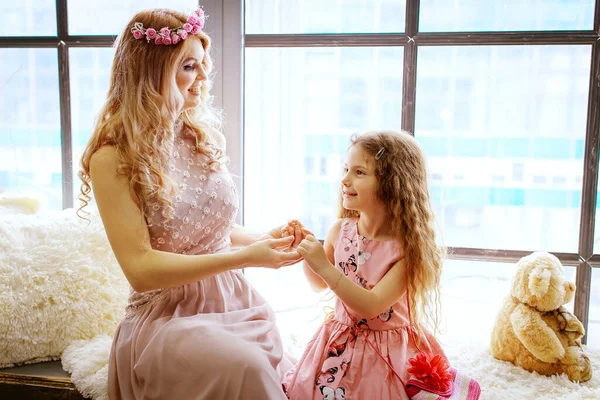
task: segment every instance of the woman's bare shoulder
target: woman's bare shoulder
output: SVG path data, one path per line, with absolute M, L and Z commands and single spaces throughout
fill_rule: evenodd
M 115 146 L 109 145 L 105 145 L 96 150 L 93 154 L 90 159 L 90 172 L 96 171 L 99 172 L 107 172 L 114 169 L 118 166 L 119 162 L 117 151 Z

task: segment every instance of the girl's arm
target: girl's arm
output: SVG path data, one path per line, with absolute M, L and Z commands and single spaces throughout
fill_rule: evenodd
M 334 247 L 342 225 L 343 219 L 338 219 L 330 228 L 324 242 L 323 248 L 327 259 L 330 264 L 334 264 Z M 306 277 L 313 291 L 320 292 L 328 288 L 327 283 L 316 273 L 310 267 L 306 260 L 303 261 L 303 269 Z
M 115 147 L 106 146 L 96 151 L 90 161 L 90 174 L 95 198 L 110 243 L 117 260 L 133 289 L 140 292 L 186 284 L 212 276 L 227 270 L 239 269 L 247 266 L 258 265 L 276 268 L 298 262 L 301 258 L 296 251 L 284 252 L 278 250 L 291 247 L 292 238 L 273 239 L 261 241 L 241 250 L 225 253 L 198 255 L 185 255 L 155 250 L 151 248 L 148 229 L 142 212 L 130 195 L 127 177 L 117 173 L 119 163 Z
M 370 319 L 375 317 L 387 310 L 398 301 L 406 289 L 405 276 L 405 266 L 403 260 L 397 261 L 377 284 L 370 291 L 355 284 L 330 262 L 322 245 L 313 236 L 309 236 L 298 246 L 298 251 L 304 258 L 312 272 L 320 277 L 324 283 L 328 286 L 345 305 L 364 318 Z

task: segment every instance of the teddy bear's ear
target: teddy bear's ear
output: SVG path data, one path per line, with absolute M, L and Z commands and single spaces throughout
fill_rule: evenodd
M 550 284 L 551 278 L 551 273 L 548 269 L 540 267 L 536 267 L 530 274 L 528 283 L 528 287 L 532 295 L 538 298 L 540 298 L 546 294 L 548 290 Z

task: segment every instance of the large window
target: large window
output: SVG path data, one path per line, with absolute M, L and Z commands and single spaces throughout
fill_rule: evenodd
M 473 340 L 488 342 L 495 316 L 509 288 L 516 260 L 534 251 L 545 250 L 556 254 L 566 267 L 567 277 L 579 285 L 575 301 L 568 305 L 589 328 L 589 337 L 600 336 L 600 321 L 594 310 L 600 306 L 599 275 L 590 268 L 600 266 L 600 256 L 593 256 L 598 154 L 598 70 L 600 62 L 594 0 L 527 2 L 514 1 L 350 0 L 288 2 L 281 0 L 245 0 L 243 11 L 244 28 L 244 118 L 243 131 L 244 223 L 264 230 L 290 218 L 299 218 L 322 238 L 335 218 L 343 162 L 351 134 L 376 129 L 404 129 L 412 133 L 426 152 L 429 170 L 429 190 L 440 232 L 440 242 L 450 247 L 450 259 L 446 262 L 442 282 L 445 331 L 449 336 L 464 335 L 465 316 L 484 316 L 468 331 Z M 324 298 L 307 295 L 301 268 L 293 267 L 283 273 L 250 269 L 245 273 L 273 303 L 292 335 L 291 346 L 307 341 L 323 317 Z

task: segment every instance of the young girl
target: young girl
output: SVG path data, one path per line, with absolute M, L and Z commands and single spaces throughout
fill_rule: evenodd
M 403 132 L 382 131 L 364 134 L 352 140 L 341 182 L 342 198 L 339 219 L 333 224 L 322 246 L 305 228 L 298 251 L 305 259 L 304 269 L 311 286 L 318 291 L 329 287 L 337 296 L 334 314 L 316 333 L 297 365 L 284 376 L 283 387 L 288 397 L 295 400 L 320 399 L 408 399 L 405 385 L 409 377 L 408 360 L 420 352 L 439 355 L 438 360 L 445 364 L 445 356 L 438 342 L 421 324 L 427 319 L 437 328 L 439 304 L 439 286 L 444 252 L 436 245 L 432 211 L 429 202 L 424 156 L 413 136 Z

